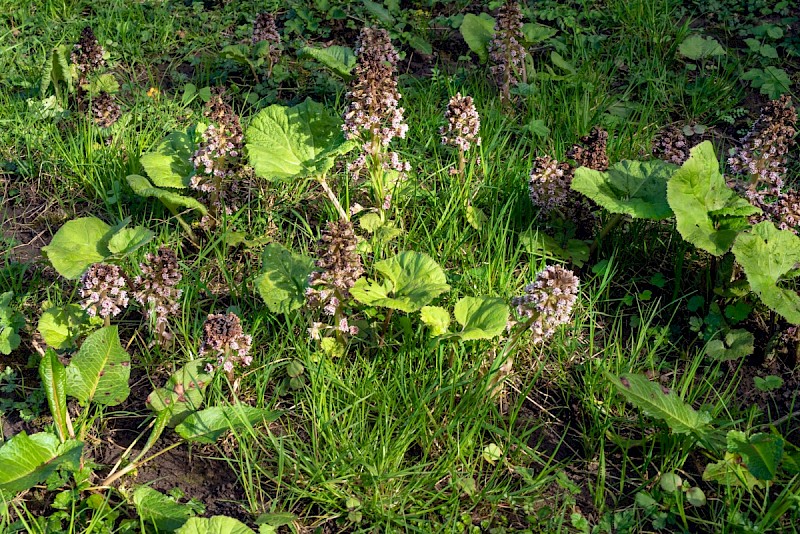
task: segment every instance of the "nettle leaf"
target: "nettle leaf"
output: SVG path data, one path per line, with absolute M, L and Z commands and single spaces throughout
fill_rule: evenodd
M 262 257 L 262 273 L 255 280 L 256 289 L 272 313 L 288 313 L 301 307 L 305 300 L 305 290 L 308 285 L 308 277 L 314 269 L 314 263 L 312 259 L 302 255 L 294 253 L 276 242 L 265 247 Z
M 750 231 L 742 233 L 738 236 L 733 247 L 734 256 L 743 269 L 752 289 L 759 297 L 764 304 L 794 324 L 800 324 L 800 297 L 795 290 L 782 288 L 778 285 L 787 275 L 796 276 L 795 267 L 800 260 L 800 238 L 788 230 L 779 230 L 768 220 L 753 226 Z
M 420 320 L 431 330 L 430 334 L 433 338 L 439 336 L 447 332 L 451 321 L 449 312 L 444 308 L 436 306 L 423 306 L 420 311 Z
M 351 73 L 356 64 L 356 58 L 352 49 L 345 46 L 332 45 L 324 48 L 318 48 L 306 46 L 299 50 L 298 55 L 301 57 L 309 57 L 317 61 L 348 82 L 352 77 Z
M 608 378 L 625 398 L 649 416 L 666 422 L 672 432 L 678 434 L 692 434 L 701 439 L 708 436 L 711 430 L 710 424 L 711 418 L 709 414 L 695 411 L 690 405 L 686 403 L 675 393 L 664 388 L 659 384 L 652 382 L 642 375 L 634 374 L 625 374 L 618 378 L 607 373 Z
M 678 53 L 687 58 L 693 60 L 698 60 L 706 58 L 725 55 L 725 50 L 718 41 L 710 37 L 705 37 L 698 35 L 690 35 L 678 46 Z
M 782 437 L 773 434 L 757 433 L 746 439 L 732 439 L 728 450 L 740 454 L 743 462 L 751 474 L 758 480 L 773 480 L 777 472 L 778 466 L 783 457 L 785 441 Z
M 509 307 L 503 299 L 492 297 L 464 297 L 457 302 L 454 309 L 455 320 L 463 327 L 461 331 L 455 334 L 462 340 L 491 339 L 499 335 L 505 330 L 509 316 Z
M 754 337 L 752 333 L 742 329 L 729 330 L 725 335 L 723 339 L 716 339 L 709 341 L 706 347 L 706 353 L 711 357 L 718 360 L 731 360 L 743 358 L 753 353 L 754 349 Z
M 101 220 L 95 217 L 83 217 L 66 222 L 56 233 L 48 246 L 43 247 L 42 251 L 59 274 L 70 280 L 79 278 L 89 266 L 102 261 L 112 254 L 108 247 L 111 227 Z
M 138 514 L 143 520 L 153 523 L 157 529 L 164 531 L 173 531 L 184 525 L 189 519 L 195 515 L 195 510 L 190 506 L 177 503 L 174 499 L 147 486 L 140 486 L 133 492 L 132 500 Z
M 145 198 L 154 197 L 160 200 L 163 204 L 169 208 L 176 208 L 180 207 L 198 210 L 202 215 L 207 213 L 206 207 L 194 198 L 153 186 L 148 179 L 140 175 L 129 175 L 125 178 L 134 193 Z
M 126 255 L 140 248 L 153 239 L 155 233 L 141 226 L 133 228 L 122 228 L 114 234 L 113 234 L 108 242 L 108 249 L 113 254 L 122 255 Z
M 677 167 L 669 163 L 658 160 L 642 161 L 627 160 L 616 163 L 604 172 L 582 167 L 577 169 L 571 185 L 572 189 L 581 193 L 593 200 L 610 212 L 626 214 L 636 218 L 659 220 L 671 217 L 673 213 L 667 201 L 667 183 Z
M 49 407 L 59 438 L 62 442 L 66 440 L 68 436 L 68 420 L 66 400 L 66 370 L 64 366 L 60 361 L 56 352 L 52 349 L 48 349 L 40 362 L 39 373 L 43 388 L 45 392 Z
M 667 186 L 667 198 L 676 218 L 677 229 L 685 240 L 714 255 L 719 256 L 727 252 L 743 225 L 747 224 L 746 217 L 761 212 L 744 199 L 739 197 L 727 186 L 724 176 L 720 173 L 719 164 L 710 141 L 706 141 L 691 149 L 691 156 L 673 175 Z
M 205 443 L 214 443 L 226 431 L 248 427 L 261 422 L 272 422 L 280 416 L 280 412 L 238 404 L 229 406 L 216 406 L 192 413 L 187 417 L 175 429 L 180 436 L 189 441 Z
M 198 410 L 204 401 L 204 391 L 213 379 L 213 374 L 205 373 L 205 362 L 201 360 L 192 360 L 179 370 L 171 375 L 164 387 L 156 389 L 146 398 L 146 406 L 158 414 L 165 411 L 169 412 L 166 426 L 173 427 L 180 423 L 191 413 Z
M 62 464 L 71 464 L 77 468 L 80 458 L 83 443 L 72 439 L 62 443 L 56 435 L 45 432 L 34 434 L 29 436 L 23 431 L 14 436 L 0 447 L 0 490 L 14 493 L 24 491 L 45 480 Z
M 272 105 L 262 110 L 254 117 L 246 131 L 246 146 L 250 163 L 258 176 L 275 181 L 284 181 L 311 176 L 322 175 L 332 167 L 336 157 L 347 152 L 356 146 L 354 142 L 346 140 L 341 129 L 341 120 L 332 114 L 322 105 L 307 98 L 303 103 L 290 107 Z
M 122 403 L 129 396 L 130 357 L 120 344 L 118 327 L 115 325 L 102 328 L 87 336 L 76 355 L 72 359 L 67 369 L 67 394 L 79 400 L 83 406 L 90 401 L 103 405 L 112 406 Z
M 197 148 L 194 130 L 185 131 L 175 131 L 169 134 L 154 150 L 141 155 L 140 162 L 151 181 L 156 187 L 182 189 L 188 186 L 188 181 L 195 168 L 190 160 Z
M 185 524 L 176 530 L 174 534 L 255 534 L 255 532 L 244 524 L 237 520 L 226 516 L 215 516 L 210 518 L 193 517 L 187 520 Z
M 354 298 L 363 304 L 391 308 L 410 313 L 421 309 L 442 293 L 449 291 L 450 287 L 446 282 L 446 275 L 439 265 L 427 254 L 411 251 L 405 251 L 391 258 L 376 263 L 374 269 L 386 279 L 381 283 L 363 278 L 357 280 L 351 291 Z
M 488 46 L 495 33 L 495 19 L 487 14 L 483 13 L 476 15 L 470 13 L 465 15 L 459 30 L 471 51 L 477 55 L 481 63 L 485 63 L 488 59 Z

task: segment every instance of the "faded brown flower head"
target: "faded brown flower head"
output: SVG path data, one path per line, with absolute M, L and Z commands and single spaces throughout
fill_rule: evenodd
M 270 58 L 273 64 L 279 59 L 281 52 L 280 48 L 281 36 L 277 29 L 274 13 L 263 12 L 258 14 L 253 24 L 252 44 L 256 44 L 260 42 L 265 42 L 269 43 L 269 52 Z
M 209 314 L 204 325 L 204 339 L 200 349 L 200 355 L 211 355 L 217 357 L 217 366 L 221 366 L 226 373 L 232 373 L 236 364 L 248 366 L 252 363 L 252 358 L 249 354 L 252 342 L 252 336 L 244 334 L 239 317 L 233 313 L 226 314 Z
M 106 128 L 111 126 L 118 120 L 121 115 L 121 110 L 119 106 L 111 95 L 105 92 L 101 92 L 92 99 L 91 105 L 94 122 L 99 126 Z
M 523 39 L 522 30 L 522 15 L 519 4 L 514 1 L 508 1 L 499 8 L 494 35 L 489 44 L 488 50 L 491 63 L 491 70 L 504 99 L 508 99 L 510 95 L 510 87 L 519 85 L 520 75 L 524 75 L 524 59 L 526 55 L 526 51 L 522 44 Z
M 569 322 L 579 289 L 579 280 L 571 270 L 556 265 L 547 267 L 536 276 L 535 281 L 524 288 L 526 294 L 511 300 L 521 318 L 533 319 L 530 325 L 534 343 L 539 344 L 550 338 L 554 334 L 557 327 Z
M 592 130 L 589 135 L 582 137 L 579 144 L 574 145 L 567 153 L 567 157 L 576 161 L 577 166 L 581 166 L 603 172 L 608 169 L 609 162 L 607 154 L 607 147 L 608 133 L 600 127 L 595 126 Z
M 480 130 L 480 118 L 475 108 L 473 100 L 470 96 L 463 97 L 459 92 L 450 99 L 445 115 L 447 126 L 441 128 L 442 144 L 453 146 L 463 152 L 467 152 L 473 144 L 477 146 L 481 145 Z
M 358 242 L 351 221 L 341 220 L 336 222 L 332 221 L 328 222 L 318 244 L 319 259 L 315 262 L 318 269 L 309 276 L 309 286 L 306 291 L 307 304 L 313 308 L 322 308 L 325 314 L 333 316 L 340 310 L 343 303 L 350 299 L 350 290 L 364 272 L 361 258 L 356 249 Z
M 693 145 L 681 129 L 675 126 L 670 125 L 665 127 L 659 131 L 653 139 L 652 148 L 653 155 L 659 159 L 677 165 L 681 165 L 690 157 L 690 150 Z
M 101 263 L 92 264 L 81 279 L 80 295 L 85 300 L 80 304 L 90 316 L 99 316 L 104 318 L 118 315 L 129 303 L 127 279 L 121 269 L 116 265 Z
M 166 246 L 159 248 L 156 254 L 150 253 L 146 255 L 146 262 L 139 264 L 142 274 L 134 279 L 135 290 L 134 297 L 142 306 L 147 307 L 154 323 L 154 331 L 158 343 L 164 346 L 174 337 L 168 329 L 170 316 L 177 316 L 180 310 L 179 298 L 183 292 L 176 287 L 182 278 L 175 252 Z
M 83 77 L 90 74 L 100 67 L 105 66 L 104 54 L 104 50 L 97 40 L 91 27 L 87 26 L 82 31 L 79 41 L 75 45 L 71 54 L 71 60 Z
M 570 186 L 575 171 L 568 163 L 560 163 L 556 160 L 548 156 L 536 157 L 529 181 L 529 193 L 532 203 L 544 213 L 549 214 L 554 211 L 563 209 L 572 199 Z
M 751 185 L 751 189 L 755 189 L 759 184 L 767 186 L 769 193 L 778 195 L 783 185 L 787 169 L 787 156 L 790 149 L 794 144 L 797 116 L 790 96 L 785 95 L 768 103 L 761 109 L 761 114 L 748 134 L 740 140 L 741 145 L 727 161 L 732 172 L 743 176 Z
M 404 121 L 404 109 L 399 106 L 400 94 L 397 88 L 396 71 L 397 53 L 386 30 L 365 27 L 361 31 L 355 53 L 357 61 L 353 74 L 353 81 L 346 97 L 349 103 L 344 114 L 343 130 L 347 139 L 358 139 L 362 141 L 363 155 L 350 166 L 352 171 L 357 172 L 367 164 L 366 157 L 380 158 L 384 167 L 401 172 L 409 170 L 409 163 L 401 161 L 395 152 L 383 153 L 395 137 L 404 138 L 409 127 Z

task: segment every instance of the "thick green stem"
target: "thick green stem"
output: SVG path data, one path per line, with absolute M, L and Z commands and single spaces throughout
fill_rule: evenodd
M 596 251 L 601 241 L 620 223 L 624 216 L 624 214 L 618 213 L 613 216 L 606 224 L 602 229 L 600 233 L 591 244 L 589 251 L 590 256 Z

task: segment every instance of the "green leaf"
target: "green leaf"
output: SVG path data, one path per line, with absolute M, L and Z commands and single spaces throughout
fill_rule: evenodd
M 691 35 L 685 39 L 678 47 L 678 52 L 683 56 L 692 60 L 698 60 L 706 58 L 725 55 L 725 51 L 718 41 L 709 37 L 703 37 L 699 35 Z
M 69 435 L 69 430 L 66 400 L 66 370 L 64 366 L 60 361 L 56 352 L 52 349 L 48 349 L 40 362 L 39 370 L 39 374 L 46 396 L 55 427 L 61 442 L 65 442 Z
M 66 45 L 60 45 L 52 50 L 43 70 L 43 75 L 40 84 L 40 93 L 43 98 L 51 83 L 55 86 L 62 81 L 65 84 L 68 92 L 72 92 L 73 88 L 73 78 L 71 69 L 69 65 L 70 48 Z
M 59 274 L 70 280 L 79 278 L 90 265 L 100 262 L 112 254 L 108 248 L 109 233 L 111 227 L 96 217 L 87 217 L 71 220 L 64 224 L 56 233 L 48 246 L 41 249 Z
M 423 306 L 420 311 L 420 320 L 431 330 L 430 334 L 433 338 L 439 336 L 447 332 L 450 324 L 450 313 L 444 308 L 436 306 Z
M 45 432 L 34 434 L 29 436 L 23 431 L 14 436 L 0 447 L 0 491 L 17 492 L 24 491 L 45 480 L 62 464 L 71 464 L 77 468 L 83 444 L 79 441 L 71 440 L 61 443 L 56 435 Z
M 711 417 L 707 414 L 696 411 L 672 391 L 665 390 L 661 385 L 652 382 L 642 375 L 634 374 L 625 374 L 618 378 L 607 373 L 608 379 L 614 384 L 619 392 L 630 402 L 643 411 L 646 415 L 666 422 L 673 433 L 680 434 L 692 434 L 701 439 L 709 435 L 711 430 L 710 425 Z
M 552 63 L 567 73 L 572 75 L 577 74 L 576 68 L 573 64 L 569 62 L 562 56 L 556 52 L 552 50 L 550 57 Z
M 467 223 L 476 230 L 481 230 L 484 226 L 488 220 L 488 218 L 482 210 L 471 205 L 467 205 L 465 212 Z
M 130 392 L 128 382 L 130 375 L 130 357 L 120 344 L 118 327 L 115 325 L 102 328 L 92 333 L 85 339 L 78 352 L 72 359 L 67 369 L 67 394 L 79 400 L 83 406 L 90 401 L 103 405 L 111 406 L 118 405 L 126 399 Z
M 132 499 L 138 515 L 144 520 L 153 523 L 157 529 L 171 532 L 183 526 L 195 513 L 192 507 L 178 503 L 173 499 L 148 486 L 140 486 L 133 493 Z
M 23 315 L 10 306 L 14 294 L 11 290 L 0 295 L 0 353 L 8 355 L 19 346 L 21 339 L 18 332 L 25 324 L 25 319 Z
M 675 214 L 678 231 L 685 240 L 718 257 L 729 250 L 739 230 L 737 220 L 746 224 L 746 217 L 760 211 L 738 196 L 728 186 L 719 168 L 719 164 L 710 141 L 706 141 L 691 149 L 691 156 L 674 174 L 667 186 L 667 197 L 670 205 Z
M 176 534 L 255 534 L 255 532 L 244 524 L 233 518 L 222 516 L 216 516 L 209 518 L 203 518 L 193 517 L 188 519 L 186 523 L 175 531 Z
M 781 460 L 783 457 L 785 441 L 782 437 L 776 435 L 764 433 L 760 433 L 750 436 L 747 440 L 737 439 L 732 441 L 732 451 L 740 454 L 743 462 L 751 474 L 759 480 L 773 480 Z
M 393 25 L 395 20 L 392 14 L 382 5 L 371 0 L 362 0 L 365 8 L 371 15 L 383 24 L 388 26 Z
M 148 243 L 156 235 L 151 231 L 141 226 L 133 228 L 123 228 L 116 232 L 110 239 L 108 243 L 108 249 L 113 254 L 122 255 L 126 255 L 134 251 Z
M 463 327 L 461 331 L 455 334 L 462 340 L 491 339 L 501 334 L 506 328 L 509 316 L 509 307 L 503 299 L 491 297 L 464 297 L 457 302 L 454 309 L 455 320 Z
M 174 208 L 181 207 L 198 210 L 201 214 L 206 214 L 207 210 L 205 206 L 193 198 L 153 186 L 148 179 L 140 175 L 129 175 L 125 178 L 134 193 L 145 198 L 154 197 L 160 200 L 163 204 L 169 208 Z
M 742 329 L 729 330 L 725 335 L 724 340 L 719 339 L 711 340 L 706 346 L 706 353 L 711 357 L 717 360 L 731 360 L 743 358 L 753 353 L 754 349 L 754 337 L 752 333 Z
M 732 452 L 726 452 L 723 459 L 717 462 L 707 464 L 702 476 L 703 481 L 715 481 L 724 486 L 729 487 L 735 487 L 744 486 L 751 490 L 757 487 L 763 487 L 763 484 L 741 465 L 739 455 Z
M 697 507 L 704 506 L 707 502 L 705 494 L 700 488 L 695 486 L 690 488 L 686 491 L 686 497 L 687 501 L 693 506 Z
M 92 78 L 89 82 L 83 86 L 91 98 L 94 98 L 102 92 L 110 94 L 116 94 L 119 90 L 119 84 L 114 76 L 109 73 L 103 73 Z
M 773 66 L 769 66 L 764 69 L 750 69 L 740 77 L 744 80 L 749 80 L 754 88 L 760 89 L 761 94 L 768 96 L 772 100 L 776 99 L 790 91 L 791 84 L 791 80 L 785 70 Z
M 481 63 L 485 63 L 488 59 L 488 46 L 495 33 L 495 19 L 485 13 L 478 15 L 469 13 L 464 16 L 460 29 L 461 34 L 472 52 L 477 55 Z
M 348 82 L 352 77 L 351 73 L 356 64 L 356 58 L 351 48 L 343 46 L 332 45 L 324 48 L 318 48 L 307 46 L 300 49 L 298 55 L 302 57 L 309 57 L 317 61 Z
M 570 239 L 567 243 L 566 249 L 561 247 L 555 239 L 538 230 L 529 229 L 524 231 L 520 235 L 519 240 L 526 252 L 537 258 L 544 258 L 570 261 L 577 267 L 582 267 L 589 258 L 589 245 L 584 241 L 576 239 Z
M 39 320 L 37 328 L 47 345 L 57 350 L 61 350 L 69 348 L 73 346 L 76 339 L 80 333 L 80 328 L 84 323 L 87 314 L 79 304 L 69 304 L 62 307 L 58 307 L 50 308 L 43 313 Z
M 158 414 L 164 411 L 169 411 L 169 418 L 166 424 L 172 428 L 181 422 L 191 413 L 198 410 L 204 401 L 204 391 L 213 379 L 213 375 L 205 372 L 205 362 L 199 359 L 190 361 L 179 370 L 171 375 L 164 387 L 156 389 L 146 398 L 146 406 Z
M 330 113 L 322 104 L 307 99 L 302 103 L 290 108 L 276 104 L 263 109 L 254 117 L 246 131 L 246 146 L 250 162 L 258 176 L 271 180 L 284 181 L 313 176 L 324 175 L 333 165 L 336 157 L 347 152 L 356 146 L 355 142 L 346 140 L 341 129 L 341 120 Z
M 765 392 L 774 390 L 779 389 L 783 386 L 784 380 L 780 376 L 774 375 L 768 375 L 764 377 L 753 377 L 755 387 L 759 390 Z
M 249 46 L 244 44 L 234 44 L 225 46 L 221 51 L 220 54 L 222 58 L 235 61 L 252 67 L 253 65 L 250 59 L 251 51 Z
M 193 131 L 174 131 L 165 137 L 165 138 L 154 150 L 141 155 L 140 162 L 152 183 L 159 188 L 167 188 L 182 189 L 188 186 L 188 181 L 195 168 L 190 160 L 197 148 Z
M 757 294 L 764 304 L 794 324 L 800 324 L 800 297 L 795 290 L 780 287 L 779 283 L 800 261 L 800 238 L 788 230 L 778 230 L 769 220 L 756 225 L 748 232 L 740 233 L 733 247 L 734 256 L 743 269 L 753 291 Z
M 262 258 L 262 273 L 255 280 L 256 289 L 272 313 L 288 313 L 301 307 L 305 300 L 305 290 L 308 285 L 308 277 L 314 269 L 314 262 L 310 258 L 290 251 L 278 243 L 273 243 L 265 247 Z
M 430 303 L 434 298 L 450 289 L 444 272 L 438 264 L 427 254 L 411 251 L 405 251 L 391 258 L 376 263 L 374 269 L 386 279 L 381 283 L 360 278 L 350 292 L 356 300 L 366 305 L 386 307 L 410 313 L 419 310 Z
M 681 477 L 677 474 L 672 472 L 662 474 L 660 481 L 660 485 L 663 490 L 669 493 L 673 493 L 677 491 L 682 487 L 683 481 Z
M 529 44 L 536 44 L 545 41 L 556 34 L 557 30 L 547 26 L 536 23 L 526 23 L 522 25 L 522 33 L 526 42 Z
M 636 218 L 659 220 L 672 216 L 672 210 L 667 201 L 667 183 L 676 169 L 674 165 L 659 160 L 643 161 L 626 160 L 616 163 L 605 172 L 582 167 L 576 169 L 571 188 L 585 195 L 599 204 L 610 212 L 626 214 Z
M 205 443 L 214 443 L 224 433 L 229 430 L 238 429 L 254 425 L 263 421 L 272 422 L 280 416 L 280 412 L 238 404 L 229 406 L 216 406 L 192 413 L 181 423 L 175 429 L 180 436 L 189 441 Z

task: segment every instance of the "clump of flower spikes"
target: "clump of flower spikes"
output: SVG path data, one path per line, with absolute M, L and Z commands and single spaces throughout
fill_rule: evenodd
M 118 315 L 129 303 L 127 279 L 119 266 L 105 263 L 96 263 L 91 265 L 81 279 L 80 295 L 85 300 L 80 304 L 90 316 L 99 316 L 105 318 Z
M 388 32 L 383 29 L 365 27 L 361 31 L 355 53 L 357 61 L 353 74 L 353 82 L 346 96 L 349 103 L 344 114 L 343 130 L 347 139 L 361 139 L 363 152 L 350 166 L 351 170 L 356 173 L 368 165 L 367 158 L 373 158 L 385 168 L 400 172 L 407 171 L 410 167 L 407 162 L 403 162 L 395 152 L 384 152 L 395 137 L 404 138 L 409 127 L 404 121 L 404 109 L 399 106 L 400 94 L 397 88 L 396 67 L 398 56 L 393 46 Z
M 168 329 L 169 317 L 177 315 L 180 310 L 179 299 L 183 290 L 176 288 L 182 278 L 176 253 L 166 246 L 159 248 L 156 254 L 148 253 L 146 257 L 146 262 L 140 264 L 141 274 L 134 279 L 135 288 L 134 297 L 142 306 L 148 307 L 154 321 L 154 330 L 158 344 L 164 346 L 174 337 Z
M 652 151 L 653 155 L 662 160 L 677 165 L 682 165 L 689 157 L 692 146 L 687 137 L 681 129 L 670 124 L 658 132 L 654 138 L 652 144 Z
M 121 115 L 121 109 L 112 96 L 106 92 L 101 92 L 92 99 L 91 107 L 94 120 L 97 125 L 106 128 L 111 126 L 118 120 Z
M 316 262 L 317 271 L 312 272 L 308 279 L 309 287 L 305 290 L 308 307 L 321 308 L 326 315 L 333 316 L 340 324 L 336 325 L 341 331 L 354 334 L 358 331 L 348 325 L 345 318 L 341 316 L 341 310 L 344 303 L 350 299 L 350 290 L 364 271 L 361 258 L 356 249 L 358 242 L 351 222 L 346 220 L 328 222 L 318 243 L 319 258 Z
M 794 142 L 795 128 L 797 116 L 789 96 L 785 95 L 780 98 L 767 103 L 762 109 L 759 117 L 748 134 L 741 139 L 741 145 L 727 161 L 731 171 L 746 178 L 751 183 L 750 191 L 755 194 L 757 186 L 765 185 L 769 194 L 776 195 L 780 193 L 786 173 L 787 155 Z
M 239 317 L 235 313 L 230 312 L 226 314 L 209 314 L 204 325 L 204 338 L 200 350 L 200 355 L 216 357 L 216 365 L 208 364 L 207 369 L 210 373 L 216 367 L 220 367 L 229 375 L 233 373 L 236 365 L 250 366 L 253 358 L 249 354 L 252 342 L 252 337 L 244 333 Z
M 260 12 L 257 16 L 253 24 L 252 43 L 256 44 L 261 42 L 265 42 L 269 43 L 269 55 L 270 59 L 273 64 L 279 59 L 281 51 L 280 46 L 281 37 L 277 29 L 275 18 L 274 14 L 266 12 Z
M 524 59 L 527 52 L 521 43 L 523 39 L 522 30 L 522 14 L 518 3 L 514 1 L 507 1 L 499 8 L 495 33 L 488 46 L 489 56 L 492 64 L 491 71 L 495 77 L 496 83 L 500 87 L 502 96 L 507 101 L 510 97 L 510 88 L 519 84 L 519 73 L 524 73 Z
M 579 144 L 574 145 L 567 153 L 567 157 L 573 159 L 579 167 L 581 166 L 603 172 L 608 169 L 609 161 L 607 154 L 607 147 L 608 133 L 602 128 L 595 126 L 592 130 L 589 135 L 582 137 Z
M 547 155 L 535 158 L 529 181 L 529 193 L 532 203 L 544 213 L 549 214 L 557 210 L 561 210 L 566 207 L 573 197 L 570 187 L 575 170 L 567 163 L 561 163 Z
M 448 124 L 440 129 L 442 144 L 455 147 L 462 152 L 466 152 L 474 145 L 479 147 L 481 143 L 480 130 L 480 118 L 475 107 L 472 97 L 468 96 L 463 97 L 459 92 L 450 99 L 445 115 Z
M 239 118 L 228 103 L 224 99 L 224 93 L 220 90 L 213 94 L 204 111 L 204 115 L 212 122 L 202 133 L 200 146 L 193 156 L 192 161 L 195 168 L 195 173 L 191 180 L 191 186 L 195 189 L 206 193 L 219 192 L 219 185 L 223 179 L 230 177 L 238 165 L 243 143 L 243 134 Z
M 104 54 L 104 50 L 97 40 L 91 27 L 87 26 L 82 30 L 79 41 L 76 43 L 71 54 L 71 60 L 79 72 L 81 78 L 84 78 L 100 67 L 105 65 Z
M 569 322 L 577 298 L 579 286 L 579 280 L 572 271 L 556 265 L 546 268 L 537 274 L 535 281 L 524 288 L 525 295 L 512 299 L 512 304 L 520 317 L 529 320 L 534 343 L 542 343 L 548 339 L 554 334 L 557 327 Z

